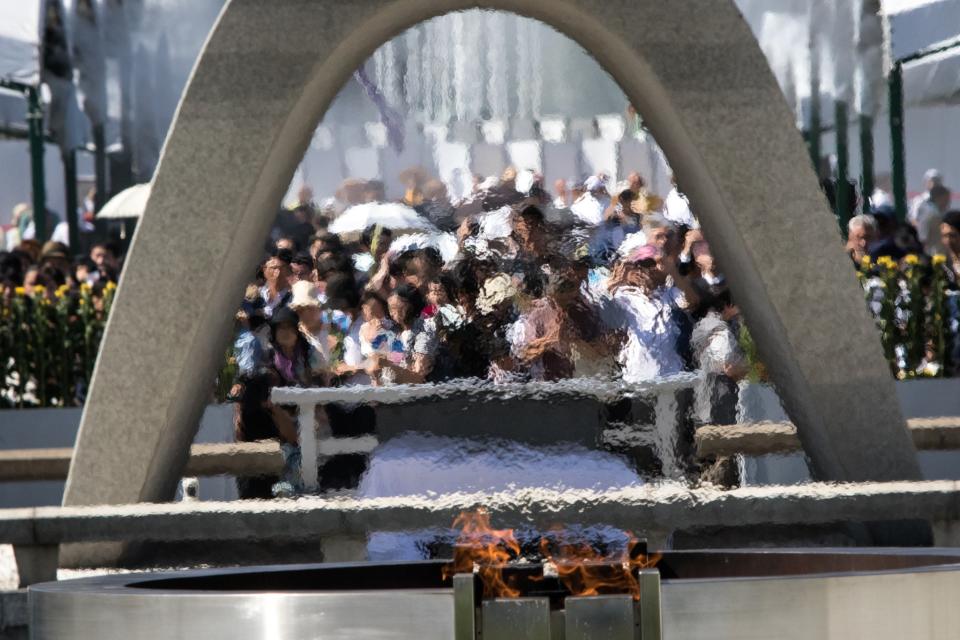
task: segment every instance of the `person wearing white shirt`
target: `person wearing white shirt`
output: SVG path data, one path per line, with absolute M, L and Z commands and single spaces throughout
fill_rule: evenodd
M 674 261 L 664 260 L 661 251 L 652 245 L 644 245 L 636 250 L 618 265 L 610 280 L 610 288 L 614 304 L 620 309 L 622 322 L 627 333 L 627 339 L 619 356 L 624 382 L 639 383 L 679 373 L 686 368 L 678 348 L 682 328 L 676 315 L 696 304 L 699 296 L 686 279 L 679 276 Z
M 924 192 L 911 200 L 908 210 L 907 217 L 907 221 L 916 227 L 916 221 L 920 212 L 921 206 L 926 202 L 930 200 L 931 190 L 938 185 L 943 185 L 943 177 L 939 170 L 932 168 L 926 171 L 924 175 Z
M 699 224 L 691 210 L 687 196 L 681 192 L 674 186 L 667 196 L 664 203 L 663 216 L 668 220 L 679 226 L 685 226 L 692 229 L 699 228 Z
M 588 225 L 595 226 L 601 223 L 605 212 L 611 200 L 604 181 L 599 176 L 591 176 L 584 183 L 586 192 L 582 195 L 571 205 L 570 210 L 573 215 L 582 222 Z

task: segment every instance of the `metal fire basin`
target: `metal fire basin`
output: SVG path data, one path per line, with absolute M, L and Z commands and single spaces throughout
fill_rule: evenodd
M 35 640 L 163 639 L 201 638 L 205 640 L 284 639 L 455 639 L 455 599 L 452 581 L 442 579 L 443 561 L 399 564 L 301 565 L 110 576 L 36 585 L 29 590 L 31 635 Z M 660 562 L 662 637 L 666 639 L 701 640 L 790 638 L 898 640 L 953 639 L 960 637 L 960 549 L 818 549 L 808 550 L 665 552 Z
M 482 600 L 479 596 L 481 588 L 479 579 L 472 574 L 454 575 L 455 640 L 511 640 L 517 638 L 532 640 L 661 640 L 660 573 L 655 569 L 642 569 L 637 574 L 640 591 L 639 601 L 635 601 L 631 595 L 616 594 L 581 597 L 566 595 L 558 582 L 551 579 L 538 580 L 532 584 L 534 593 L 515 598 L 498 598 Z

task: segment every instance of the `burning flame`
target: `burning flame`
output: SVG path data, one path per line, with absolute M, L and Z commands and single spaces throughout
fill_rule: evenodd
M 573 596 L 592 596 L 604 594 L 629 594 L 636 600 L 640 600 L 640 586 L 636 570 L 657 566 L 662 554 L 633 553 L 638 546 L 638 539 L 632 537 L 620 556 L 604 556 L 586 542 L 565 543 L 561 542 L 556 545 L 556 552 L 552 552 L 550 542 L 545 538 L 541 539 L 540 550 L 545 559 L 555 567 L 558 579 Z
M 462 512 L 454 521 L 453 526 L 460 529 L 460 534 L 454 548 L 454 561 L 443 570 L 445 579 L 457 573 L 478 573 L 483 587 L 483 597 L 519 597 L 520 591 L 504 580 L 503 569 L 506 564 L 520 555 L 520 546 L 515 537 L 513 529 L 496 530 L 491 527 L 489 513 L 482 508 L 472 512 Z
M 585 541 L 563 542 L 563 531 L 555 531 L 553 536 L 541 538 L 540 551 L 546 562 L 545 569 L 555 568 L 558 581 L 574 596 L 591 596 L 605 594 L 629 594 L 636 600 L 640 600 L 640 588 L 637 570 L 656 566 L 662 555 L 642 553 L 645 548 L 631 533 L 629 542 L 618 555 L 604 555 Z M 489 512 L 481 508 L 471 512 L 462 512 L 454 521 L 453 526 L 461 530 L 455 545 L 453 562 L 445 567 L 443 573 L 446 579 L 457 573 L 476 573 L 481 580 L 484 598 L 507 597 L 519 597 L 521 593 L 510 573 L 505 578 L 504 571 L 510 561 L 517 559 L 522 551 L 512 529 L 492 529 Z

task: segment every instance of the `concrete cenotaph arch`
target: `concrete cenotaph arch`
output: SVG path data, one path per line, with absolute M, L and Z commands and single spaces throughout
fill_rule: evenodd
M 687 191 L 809 456 L 816 478 L 841 481 L 920 479 L 919 468 L 876 332 L 791 114 L 754 38 L 731 0 L 228 0 L 194 70 L 164 148 L 147 209 L 136 232 L 100 352 L 63 500 L 68 505 L 163 501 L 172 498 L 232 327 L 233 316 L 280 201 L 327 107 L 353 72 L 380 44 L 418 22 L 448 12 L 479 7 L 513 12 L 546 22 L 584 46 L 615 79 L 645 119 Z

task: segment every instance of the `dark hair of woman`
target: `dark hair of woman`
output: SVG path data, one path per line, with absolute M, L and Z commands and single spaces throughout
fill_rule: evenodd
M 371 301 L 374 301 L 380 304 L 382 310 L 386 313 L 387 309 L 387 303 L 379 294 L 373 291 L 364 291 L 360 298 L 360 304 L 361 306 Z
M 420 315 L 425 305 L 425 301 L 423 296 L 417 288 L 409 284 L 405 283 L 400 285 L 394 290 L 392 294 L 400 298 L 407 303 L 408 307 L 407 311 L 407 315 L 405 319 L 408 324 Z

